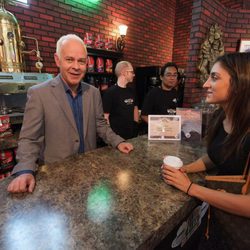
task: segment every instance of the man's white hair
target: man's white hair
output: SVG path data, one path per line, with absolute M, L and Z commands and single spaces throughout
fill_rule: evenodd
M 62 46 L 65 41 L 72 40 L 79 41 L 83 46 L 87 54 L 87 50 L 83 40 L 78 36 L 74 34 L 66 34 L 68 35 L 61 36 L 57 42 L 56 47 L 56 53 L 60 59 L 61 55 L 61 50 Z
M 130 62 L 126 61 L 121 61 L 117 63 L 115 69 L 115 73 L 117 77 L 119 77 L 121 73 L 124 68 L 132 67 L 132 64 Z

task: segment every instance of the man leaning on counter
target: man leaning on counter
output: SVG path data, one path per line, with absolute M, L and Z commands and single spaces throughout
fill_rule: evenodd
M 35 179 L 34 174 L 36 170 L 38 160 L 47 163 L 59 161 L 71 155 L 92 150 L 96 148 L 96 133 L 107 143 L 124 153 L 129 153 L 133 148 L 132 144 L 125 142 L 123 138 L 114 133 L 108 125 L 104 118 L 101 98 L 98 89 L 81 81 L 84 77 L 86 72 L 87 52 L 86 48 L 82 39 L 73 34 L 68 34 L 60 38 L 57 43 L 56 52 L 54 56 L 55 62 L 61 72 L 53 79 L 29 88 L 27 95 L 28 99 L 26 105 L 23 123 L 18 144 L 17 157 L 18 163 L 14 168 L 12 173 L 16 176 L 11 182 L 8 187 L 8 192 L 33 192 L 35 185 Z

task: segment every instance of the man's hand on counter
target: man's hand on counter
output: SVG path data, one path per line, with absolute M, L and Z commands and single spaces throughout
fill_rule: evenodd
M 121 142 L 117 147 L 120 152 L 124 153 L 128 153 L 134 149 L 132 144 L 130 143 L 125 142 Z
M 27 173 L 29 174 L 23 174 L 18 176 L 14 179 L 12 180 L 7 189 L 8 191 L 9 192 L 14 193 L 33 192 L 35 185 L 35 177 L 31 174 Z

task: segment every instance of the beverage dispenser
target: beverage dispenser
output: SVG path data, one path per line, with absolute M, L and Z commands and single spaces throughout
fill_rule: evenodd
M 18 22 L 14 15 L 4 8 L 4 0 L 0 0 L 0 72 L 0 115 L 11 114 L 11 118 L 15 116 L 13 113 L 17 113 L 22 116 L 26 100 L 26 94 L 29 87 L 52 78 L 53 74 L 40 73 L 43 66 L 37 39 L 32 37 L 22 36 Z M 35 66 L 39 72 L 25 72 L 25 65 L 23 55 L 26 54 L 35 54 L 37 59 Z M 22 39 L 31 39 L 35 41 L 36 49 L 24 51 L 25 45 Z M 14 111 L 18 109 L 18 113 Z
M 4 5 L 4 1 L 2 0 L 0 2 L 0 70 L 3 72 L 22 72 L 24 69 L 22 54 L 22 50 L 24 45 L 21 39 L 21 35 L 20 28 L 18 24 L 17 20 L 13 14 L 5 10 Z

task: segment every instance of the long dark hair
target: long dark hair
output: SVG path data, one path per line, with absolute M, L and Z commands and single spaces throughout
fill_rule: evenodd
M 219 62 L 222 67 L 229 73 L 230 77 L 230 83 L 228 101 L 227 105 L 226 110 L 228 117 L 231 122 L 231 132 L 222 144 L 226 149 L 224 154 L 224 159 L 226 159 L 231 155 L 235 153 L 239 155 L 241 148 L 243 142 L 249 132 L 250 118 L 250 53 L 233 53 L 229 54 L 226 54 L 217 58 L 215 62 Z M 225 118 L 225 111 L 221 108 L 215 112 L 213 122 L 208 130 L 207 143 L 210 146 L 221 124 Z

